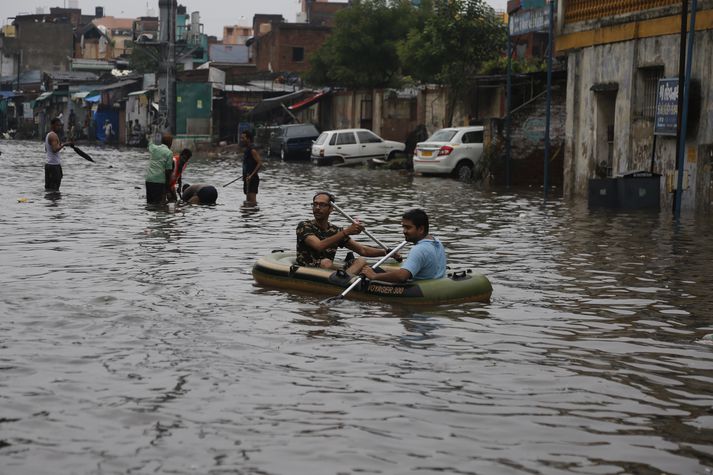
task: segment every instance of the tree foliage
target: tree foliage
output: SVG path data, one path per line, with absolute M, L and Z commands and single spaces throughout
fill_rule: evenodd
M 484 0 L 423 0 L 419 7 L 414 7 L 409 0 L 362 0 L 337 13 L 335 28 L 325 44 L 310 58 L 311 69 L 304 79 L 314 84 L 358 88 L 398 87 L 405 82 L 435 83 L 445 85 L 450 91 L 449 123 L 452 119 L 454 100 L 464 96 L 474 82 L 474 78 L 486 67 L 493 68 L 504 53 L 507 37 L 506 26 Z
M 398 51 L 398 44 L 404 40 L 417 20 L 417 10 L 412 7 L 408 1 L 364 0 L 342 10 L 336 16 L 336 25 L 332 33 L 325 43 L 310 59 L 311 69 L 305 78 L 308 82 L 324 85 L 336 85 L 355 88 L 395 87 L 399 84 L 401 67 Z
M 158 50 L 154 46 L 144 45 L 140 43 L 134 43 L 129 60 L 129 68 L 133 71 L 140 73 L 150 73 L 158 71 L 160 62 Z
M 448 122 L 452 120 L 453 108 L 456 98 L 464 95 L 471 86 L 475 77 L 486 62 L 498 58 L 503 52 L 506 46 L 507 32 L 505 25 L 495 14 L 494 10 L 482 0 L 434 0 L 433 14 L 427 17 L 422 31 L 412 30 L 405 41 L 399 46 L 399 54 L 405 73 L 422 82 L 440 83 L 448 87 L 450 94 Z

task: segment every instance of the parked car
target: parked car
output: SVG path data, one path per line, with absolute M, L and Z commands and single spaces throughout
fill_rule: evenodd
M 328 165 L 343 166 L 366 163 L 370 159 L 378 158 L 383 159 L 392 158 L 396 153 L 405 151 L 405 144 L 398 142 L 383 139 L 368 129 L 342 129 L 323 132 L 315 141 L 311 149 L 311 158 L 319 165 Z
M 312 144 L 315 139 L 320 135 L 315 126 L 311 124 L 290 124 L 277 127 L 270 135 L 267 146 L 266 154 L 269 157 L 277 153 L 283 161 L 292 158 L 309 158 Z
M 470 126 L 466 127 L 454 127 L 441 129 L 436 132 L 424 142 L 419 142 L 416 146 L 413 157 L 413 163 L 414 171 L 427 174 L 440 174 L 451 175 L 464 180 L 471 179 L 480 165 L 483 153 L 483 126 Z

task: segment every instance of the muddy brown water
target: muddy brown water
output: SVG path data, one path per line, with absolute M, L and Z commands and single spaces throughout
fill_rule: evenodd
M 710 219 L 688 219 L 675 228 L 668 213 L 616 213 L 586 210 L 586 205 L 553 199 L 543 205 L 540 190 L 483 190 L 473 184 L 380 170 L 316 168 L 309 164 L 268 160 L 256 208 L 243 207 L 241 186 L 221 186 L 240 174 L 238 157 L 193 158 L 184 181 L 214 183 L 219 189 L 218 206 L 152 209 L 144 204 L 143 174 L 147 157 L 145 151 L 84 147 L 97 160 L 94 165 L 65 150 L 61 195 L 48 195 L 43 191 L 42 146 L 37 142 L 0 141 L 2 172 L 0 231 L 0 470 L 2 474 L 171 473 L 339 474 L 343 473 L 602 474 L 712 474 L 713 465 L 713 348 L 704 336 L 713 332 L 713 249 Z M 400 242 L 400 212 L 419 205 L 432 215 L 432 232 L 446 244 L 451 265 L 475 268 L 489 277 L 494 287 L 492 302 L 422 308 L 349 300 L 329 308 L 317 304 L 323 297 L 256 287 L 250 272 L 255 259 L 275 249 L 293 249 L 296 222 L 310 216 L 311 195 L 320 188 L 336 191 L 343 210 L 359 216 L 382 242 Z

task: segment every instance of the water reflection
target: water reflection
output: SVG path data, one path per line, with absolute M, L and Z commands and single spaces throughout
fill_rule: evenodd
M 244 207 L 241 187 L 221 188 L 220 205 L 148 209 L 143 192 L 146 151 L 85 147 L 100 166 L 113 166 L 111 177 L 89 163 L 67 160 L 61 200 L 44 199 L 41 143 L 2 142 L 7 183 L 0 191 L 8 206 L 0 216 L 0 308 L 2 412 L 0 445 L 3 467 L 8 473 L 150 472 L 203 473 L 222 471 L 253 473 L 419 472 L 467 473 L 707 473 L 711 468 L 713 357 L 709 344 L 713 246 L 709 221 L 685 221 L 676 229 L 667 214 L 610 213 L 555 199 L 543 204 L 539 190 L 488 190 L 452 180 L 404 175 L 385 170 L 315 168 L 307 163 L 268 161 L 262 175 L 259 207 Z M 351 300 L 329 307 L 318 305 L 323 296 L 256 287 L 250 271 L 256 259 L 276 249 L 294 249 L 296 223 L 309 216 L 308 202 L 319 189 L 336 190 L 340 207 L 365 221 L 372 233 L 386 244 L 401 241 L 400 216 L 407 208 L 424 207 L 432 218 L 432 233 L 445 243 L 451 268 L 471 267 L 489 276 L 494 288 L 492 302 L 424 308 Z M 195 154 L 184 179 L 225 184 L 239 173 L 239 161 L 232 157 L 208 158 Z

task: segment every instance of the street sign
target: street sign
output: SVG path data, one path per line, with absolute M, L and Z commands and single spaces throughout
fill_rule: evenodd
M 676 136 L 678 125 L 678 95 L 679 87 L 678 78 L 661 78 L 658 83 L 657 90 L 655 115 L 654 132 L 655 135 L 671 136 Z
M 510 36 L 515 36 L 537 31 L 546 31 L 549 24 L 549 8 L 545 7 L 546 8 L 526 9 L 519 10 L 510 15 Z

